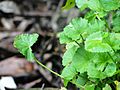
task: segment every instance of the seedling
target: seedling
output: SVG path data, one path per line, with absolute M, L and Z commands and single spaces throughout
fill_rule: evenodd
M 14 42 L 14 46 L 29 60 L 34 60 L 39 64 L 61 78 L 64 79 L 64 85 L 67 86 L 68 82 L 70 82 L 74 84 L 79 88 L 86 90 L 120 90 L 119 84 L 120 85 L 119 79 L 120 77 L 120 69 L 119 71 L 120 65 L 120 14 L 120 0 L 67 0 L 67 3 L 63 9 L 68 9 L 73 7 L 76 5 L 79 9 L 81 11 L 86 10 L 87 7 L 89 9 L 87 13 L 86 13 L 84 17 L 74 18 L 64 29 L 59 35 L 60 37 L 60 43 L 62 44 L 66 44 L 66 51 L 63 56 L 62 64 L 64 68 L 61 75 L 51 70 L 45 66 L 37 60 L 32 52 L 31 46 L 35 43 L 39 35 L 35 34 L 23 34 L 16 37 Z

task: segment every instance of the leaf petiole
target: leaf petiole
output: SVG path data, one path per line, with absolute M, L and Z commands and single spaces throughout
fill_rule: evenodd
M 35 61 L 41 66 L 49 71 L 59 77 L 63 79 L 63 76 L 55 72 L 47 67 L 43 64 L 35 57 L 34 56 Z

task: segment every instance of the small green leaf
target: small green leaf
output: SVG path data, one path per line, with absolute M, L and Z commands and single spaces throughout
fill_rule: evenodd
M 22 34 L 17 36 L 16 36 L 14 40 L 14 47 L 16 47 L 20 52 L 21 53 L 28 59 L 26 60 L 31 60 L 29 61 L 34 60 L 34 56 L 32 52 L 31 46 L 37 41 L 38 35 L 39 34 Z
M 102 9 L 102 7 L 99 1 L 100 0 L 89 0 L 88 3 L 88 7 L 92 10 L 97 11 L 101 11 Z
M 111 46 L 114 50 L 120 50 L 120 33 L 111 33 L 108 35 L 109 36 L 102 40 Z
M 64 85 L 67 86 L 68 82 L 74 78 L 77 73 L 75 69 L 72 64 L 70 64 L 66 66 L 65 67 L 62 71 L 62 74 L 61 74 L 64 78 Z
M 76 18 L 72 20 L 69 25 L 68 25 L 64 28 L 64 32 L 65 34 L 66 35 L 73 40 L 81 39 L 80 38 L 80 33 L 81 35 L 84 31 L 85 33 L 85 29 L 87 32 L 88 25 L 88 21 L 85 19 L 80 18 Z
M 106 43 L 103 42 L 103 37 L 107 34 L 105 33 L 98 32 L 94 33 L 90 35 L 86 38 L 85 45 L 85 49 L 90 52 L 107 52 L 112 51 L 112 49 L 110 45 Z
M 113 17 L 113 23 L 112 21 L 113 26 L 113 30 L 116 32 L 120 32 L 120 15 L 116 16 L 114 19 Z
M 86 39 L 86 41 L 92 40 L 96 40 L 101 41 L 102 39 L 102 35 L 100 31 L 96 32 L 95 32 L 89 35 Z
M 73 78 L 76 74 L 76 71 L 72 64 L 68 65 L 63 69 L 61 76 L 62 75 L 65 79 L 65 80 L 69 81 L 73 79 Z
M 68 49 L 66 49 L 68 50 L 64 53 L 62 62 L 63 66 L 65 66 L 69 64 L 73 59 L 73 57 L 75 53 L 78 48 L 79 47 L 74 46 L 72 47 Z
M 85 90 L 95 90 L 95 84 L 89 84 L 91 85 L 87 84 L 85 86 Z
M 84 10 L 88 5 L 87 6 L 88 1 L 86 0 L 75 0 L 77 7 L 81 9 L 82 10 Z
M 69 82 L 69 80 L 63 79 L 64 80 L 63 83 L 66 88 Z
M 120 1 L 118 0 L 98 0 L 100 1 L 102 5 L 104 10 L 106 11 L 115 10 L 119 8 L 120 6 Z
M 60 43 L 62 44 L 65 43 L 69 43 L 74 41 L 66 35 L 64 34 L 66 33 L 62 32 L 59 34 L 60 39 Z
M 96 19 L 93 20 L 95 21 L 92 21 L 89 25 L 90 30 L 87 32 L 90 32 L 90 34 L 94 32 L 102 31 L 105 30 L 105 22 L 104 21 L 100 21 Z
M 116 71 L 116 66 L 110 56 L 106 53 L 99 53 L 93 58 L 93 62 L 90 62 L 88 66 L 88 72 L 87 70 L 89 77 L 93 78 L 97 78 L 104 79 L 106 77 L 111 77 L 113 74 L 114 76 L 114 74 Z
M 94 21 L 96 17 L 96 16 L 94 12 L 95 11 L 90 11 L 89 13 L 88 11 L 85 15 L 85 17 L 88 21 L 89 19 L 89 22 Z
M 86 72 L 89 64 L 92 57 L 94 57 L 92 53 L 88 52 L 82 47 L 78 49 L 75 54 L 73 58 L 73 59 L 72 63 L 74 67 L 75 67 L 78 72 L 82 73 Z
M 62 7 L 63 11 L 64 9 L 68 10 L 74 7 L 75 5 L 75 0 L 67 0 L 67 1 L 64 7 Z
M 88 68 L 87 73 L 88 71 L 88 76 L 92 78 L 98 78 L 102 79 L 106 78 L 106 76 L 102 71 L 98 70 L 98 69 L 95 63 L 90 62 Z
M 108 77 L 113 76 L 116 71 L 116 65 L 113 63 L 109 63 L 106 67 L 105 71 L 104 72 Z
M 105 90 L 111 90 L 113 89 L 109 86 L 111 85 L 106 84 L 106 86 L 102 89 Z
M 96 40 L 88 40 L 90 41 L 86 41 L 85 44 L 85 49 L 90 52 L 107 52 L 112 51 L 112 49 L 109 44 L 105 43 L 100 42 L 102 41 Z
M 79 75 L 72 80 L 72 84 L 73 83 L 77 85 L 77 87 L 81 87 L 80 88 L 84 86 L 88 80 L 87 75 L 87 73 L 83 73 Z

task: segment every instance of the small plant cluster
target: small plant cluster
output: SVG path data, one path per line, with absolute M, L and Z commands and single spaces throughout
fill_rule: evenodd
M 62 64 L 64 68 L 61 75 L 64 77 L 64 83 L 67 87 L 68 82 L 70 82 L 76 85 L 77 87 L 82 88 L 85 90 L 120 90 L 120 87 L 117 87 L 120 85 L 119 80 L 120 82 L 120 0 L 67 0 L 66 5 L 62 8 L 65 9 L 69 9 L 75 6 L 75 5 L 81 10 L 79 11 L 88 10 L 84 17 L 76 18 L 75 18 L 64 28 L 63 32 L 60 33 L 60 43 L 62 44 L 66 44 L 66 49 L 67 49 L 63 56 Z
M 63 56 L 62 64 L 64 68 L 61 75 L 51 70 L 45 66 L 37 60 L 32 52 L 31 46 L 37 41 L 38 35 L 39 34 L 23 34 L 16 36 L 15 40 L 14 41 L 14 46 L 29 60 L 34 60 L 43 67 L 47 69 L 51 72 L 65 80 L 64 81 L 64 85 L 67 86 L 68 82 L 70 82 L 74 84 L 79 88 L 83 89 L 84 90 L 120 90 L 120 38 L 120 0 L 67 0 L 66 5 L 62 8 L 65 9 L 69 9 L 75 6 L 76 5 L 79 9 L 80 11 L 87 10 L 87 13 L 83 16 L 85 17 L 74 18 L 64 29 L 59 35 L 61 44 L 66 44 L 66 49 L 67 49 Z

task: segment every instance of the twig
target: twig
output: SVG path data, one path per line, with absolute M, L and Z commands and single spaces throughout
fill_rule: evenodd
M 45 84 L 43 82 L 41 89 L 39 90 L 44 90 L 44 88 Z
M 27 12 L 23 14 L 19 14 L 11 13 L 4 13 L 4 11 L 1 15 L 0 13 L 0 17 L 15 17 L 16 16 L 21 17 L 34 18 L 46 17 L 50 17 L 54 14 L 53 13 L 52 11 L 47 11 L 49 12 Z

